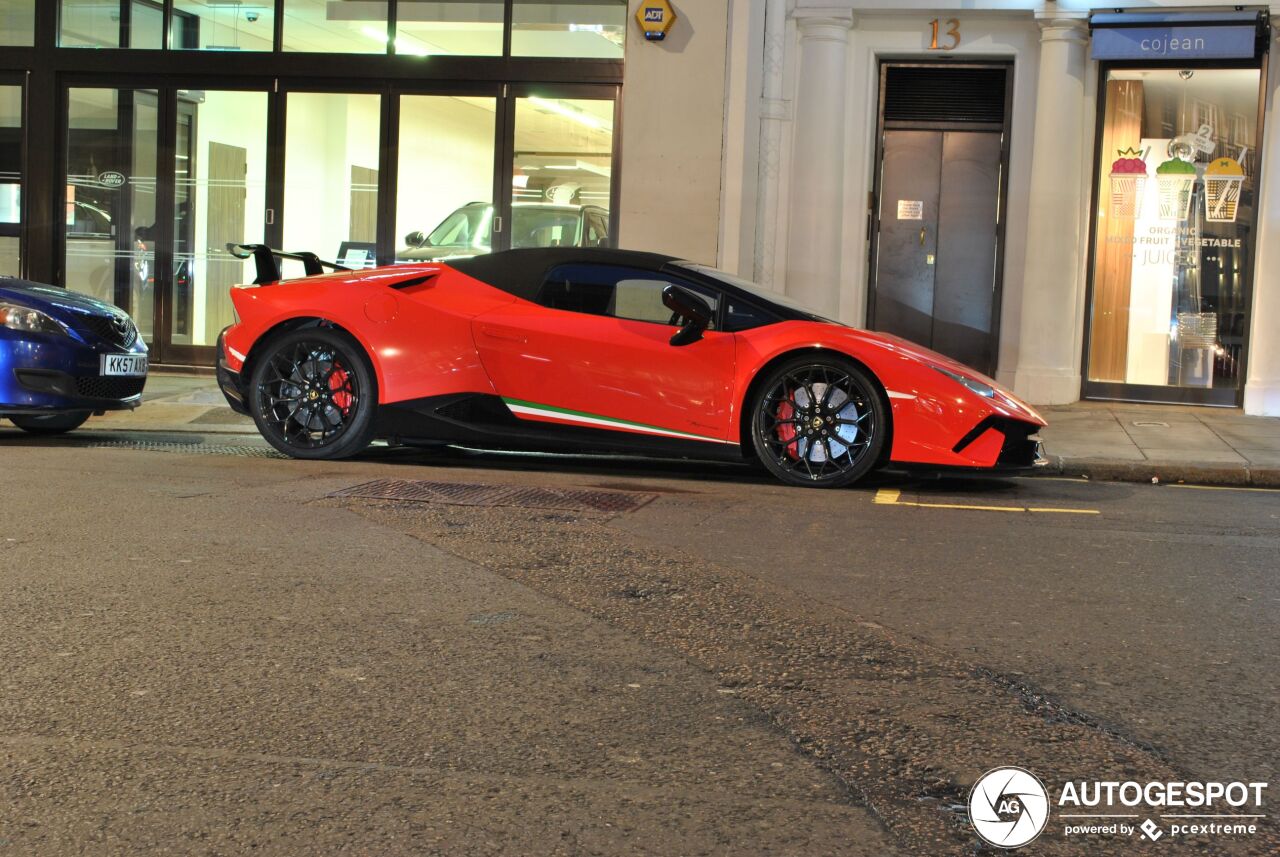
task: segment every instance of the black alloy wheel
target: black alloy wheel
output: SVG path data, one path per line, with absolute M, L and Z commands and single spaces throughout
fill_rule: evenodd
M 250 388 L 250 409 L 261 433 L 274 448 L 292 457 L 307 459 L 335 459 L 353 456 L 365 449 L 372 440 L 377 399 L 376 382 L 371 363 L 359 344 L 346 333 L 323 326 L 282 333 L 262 345 L 260 353 L 254 354 Z
M 751 434 L 754 448 L 763 466 L 787 484 L 811 487 L 838 487 L 852 484 L 874 468 L 880 460 L 887 431 L 886 410 L 877 387 L 863 368 L 838 356 L 817 355 L 794 358 L 771 371 L 760 386 L 752 415 Z

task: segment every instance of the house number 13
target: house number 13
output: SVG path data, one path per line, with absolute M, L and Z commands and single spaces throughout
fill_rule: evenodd
M 960 23 L 958 19 L 952 18 L 945 21 L 946 30 L 941 34 L 945 37 L 950 39 L 950 44 L 939 45 L 940 30 L 943 23 L 938 19 L 934 19 L 930 22 L 931 30 L 931 40 L 930 49 L 949 51 L 959 46 L 961 40 L 960 31 Z

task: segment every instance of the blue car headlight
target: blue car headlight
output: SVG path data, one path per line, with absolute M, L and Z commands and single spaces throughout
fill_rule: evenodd
M 45 313 L 29 307 L 8 302 L 0 302 L 0 326 L 18 331 L 42 333 L 68 336 L 68 330 L 62 323 Z
M 936 365 L 930 364 L 933 369 L 959 383 L 978 395 L 987 398 L 993 398 L 995 394 L 994 388 L 989 385 L 977 380 L 966 377 L 942 367 Z

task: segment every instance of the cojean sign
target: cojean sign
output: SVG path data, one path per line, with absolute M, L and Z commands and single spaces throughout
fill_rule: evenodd
M 1096 60 L 1141 60 L 1214 59 L 1254 58 L 1256 49 L 1257 31 L 1255 26 L 1238 26 L 1110 27 L 1095 28 L 1092 34 L 1092 58 Z

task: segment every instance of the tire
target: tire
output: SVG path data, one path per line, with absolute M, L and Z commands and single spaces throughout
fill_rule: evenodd
M 785 484 L 808 487 L 835 488 L 853 484 L 875 468 L 880 461 L 888 431 L 887 411 L 874 378 L 853 362 L 835 355 L 805 355 L 786 361 L 766 374 L 752 403 L 751 430 L 753 447 L 762 466 Z
M 373 439 L 377 396 L 376 378 L 371 362 L 359 343 L 345 332 L 323 327 L 311 327 L 274 335 L 255 350 L 248 392 L 248 407 L 262 436 L 277 450 L 295 459 L 342 459 L 361 453 Z
M 29 414 L 13 415 L 8 418 L 19 428 L 34 435 L 55 435 L 67 433 L 80 427 L 91 416 L 91 412 L 87 410 L 45 415 L 33 415 Z

